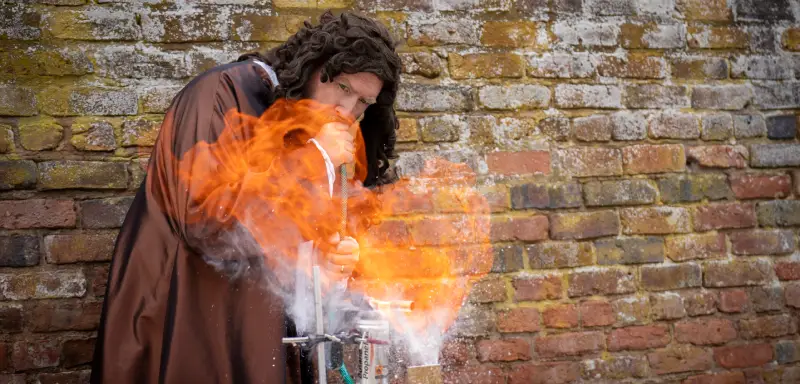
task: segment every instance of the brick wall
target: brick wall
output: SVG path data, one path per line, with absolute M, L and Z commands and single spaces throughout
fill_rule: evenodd
M 397 104 L 402 118 L 400 137 L 404 160 L 431 151 L 466 160 L 477 171 L 494 212 L 495 263 L 490 274 L 478 284 L 465 311 L 470 321 L 443 353 L 450 381 L 462 383 L 550 383 L 585 382 L 686 383 L 800 383 L 800 252 L 797 247 L 800 215 L 800 153 L 796 118 L 800 99 L 800 2 L 793 0 L 354 0 L 203 0 L 187 5 L 148 1 L 32 0 L 3 2 L 0 11 L 0 383 L 78 383 L 86 380 L 111 249 L 170 97 L 195 74 L 252 49 L 270 47 L 287 38 L 304 19 L 316 17 L 325 7 L 362 9 L 382 19 L 400 40 L 406 75 Z

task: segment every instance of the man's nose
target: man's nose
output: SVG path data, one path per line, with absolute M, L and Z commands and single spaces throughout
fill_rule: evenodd
M 341 102 L 336 108 L 336 112 L 341 116 L 350 119 L 355 119 L 355 103 L 345 100 Z

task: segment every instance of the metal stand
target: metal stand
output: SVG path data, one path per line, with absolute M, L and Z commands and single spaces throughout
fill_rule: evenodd
M 322 300 L 320 278 L 320 267 L 315 265 L 313 269 L 314 299 L 315 305 L 316 331 L 318 335 L 325 335 L 324 328 L 322 304 Z M 327 384 L 325 353 L 325 346 L 322 342 L 317 345 L 318 384 Z
M 325 333 L 322 292 L 321 285 L 321 271 L 319 265 L 313 265 L 312 269 L 315 321 L 315 334 L 299 337 L 283 338 L 282 343 L 307 345 L 309 349 L 313 346 L 316 350 L 317 367 L 319 384 L 327 384 L 326 343 L 331 343 L 331 354 L 340 356 L 331 356 L 333 361 L 341 361 L 342 345 L 347 344 L 354 344 L 359 346 L 358 377 L 358 384 L 388 384 L 388 353 L 391 342 L 390 329 L 388 322 L 380 317 L 380 310 L 413 311 L 413 302 L 407 301 L 380 301 L 367 298 L 371 309 L 365 309 L 367 316 L 372 318 L 364 318 L 357 320 L 353 325 L 354 330 L 335 335 Z M 347 199 L 348 195 L 347 180 L 348 172 L 345 164 L 339 168 L 341 181 L 341 207 L 342 211 L 340 236 L 345 237 L 347 226 Z M 339 369 L 337 365 L 331 369 Z M 337 310 L 329 307 L 328 310 Z

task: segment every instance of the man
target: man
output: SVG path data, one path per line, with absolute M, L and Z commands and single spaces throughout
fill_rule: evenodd
M 359 152 L 365 167 L 355 175 L 368 187 L 389 183 L 395 180 L 388 164 L 393 152 L 397 122 L 393 109 L 401 64 L 387 29 L 375 21 L 350 13 L 335 16 L 327 11 L 316 26 L 308 23 L 285 43 L 265 54 L 247 54 L 232 63 L 211 69 L 191 81 L 171 102 L 148 165 L 147 175 L 130 208 L 115 246 L 95 352 L 91 383 L 260 383 L 309 382 L 307 366 L 302 379 L 298 359 L 289 358 L 280 338 L 292 334 L 292 321 L 287 321 L 286 307 L 275 289 L 264 289 L 263 276 L 276 277 L 263 243 L 264 239 L 287 244 L 308 240 L 300 231 L 282 233 L 280 237 L 257 234 L 233 212 L 261 214 L 260 223 L 270 222 L 270 202 L 253 200 L 262 187 L 276 188 L 274 184 L 259 185 L 254 196 L 243 196 L 254 189 L 248 169 L 243 178 L 239 172 L 226 171 L 231 165 L 226 156 L 237 157 L 237 137 L 251 135 L 252 122 L 282 100 L 312 100 L 331 109 L 333 122 L 311 129 L 314 135 L 280 149 L 275 157 L 276 169 L 300 182 L 326 185 L 322 190 L 330 190 L 331 168 L 358 160 Z M 358 257 L 358 243 L 337 235 L 329 238 L 325 274 L 332 279 L 347 279 Z M 307 175 L 291 167 L 311 164 Z M 354 121 L 360 120 L 360 132 L 348 132 Z M 292 162 L 293 156 L 302 156 L 303 163 Z M 277 251 L 291 252 L 276 244 Z

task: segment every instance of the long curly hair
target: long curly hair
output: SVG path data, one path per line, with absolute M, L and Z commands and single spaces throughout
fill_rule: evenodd
M 321 69 L 321 82 L 328 82 L 340 74 L 366 72 L 373 73 L 384 82 L 376 103 L 367 107 L 360 124 L 367 157 L 367 175 L 363 186 L 371 187 L 392 183 L 398 179 L 388 160 L 398 157 L 395 152 L 396 132 L 399 124 L 394 109 L 394 104 L 400 79 L 401 61 L 395 50 L 396 45 L 387 28 L 375 20 L 350 12 L 344 12 L 338 16 L 327 10 L 321 17 L 318 26 L 306 21 L 301 29 L 281 45 L 265 53 L 250 53 L 240 56 L 237 61 L 241 61 L 256 58 L 270 65 L 276 72 L 280 84 L 275 93 L 277 98 L 298 99 L 306 97 L 307 84 L 316 70 Z

